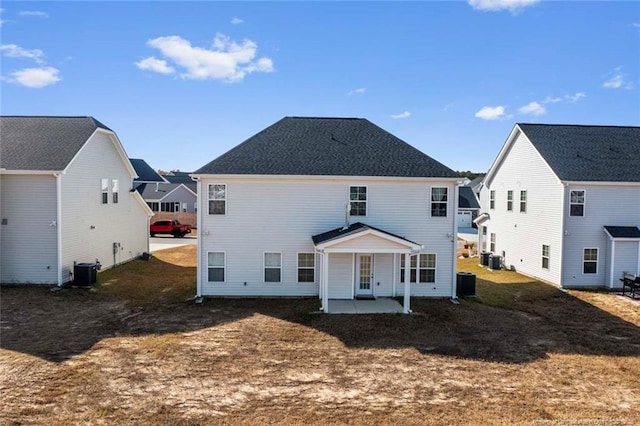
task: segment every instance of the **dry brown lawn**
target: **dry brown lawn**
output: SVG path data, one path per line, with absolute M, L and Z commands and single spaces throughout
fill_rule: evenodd
M 255 424 L 506 424 L 640 424 L 640 305 L 618 296 L 587 292 L 564 292 L 510 271 L 490 272 L 477 267 L 477 259 L 460 260 L 460 270 L 471 271 L 478 275 L 478 296 L 455 305 L 447 300 L 412 299 L 413 315 L 367 315 L 351 316 L 315 314 L 319 305 L 316 299 L 210 299 L 198 306 L 191 301 L 195 290 L 195 245 L 158 252 L 150 262 L 136 261 L 99 274 L 99 285 L 92 290 L 69 289 L 53 294 L 45 288 L 3 287 L 1 295 L 0 376 L 0 423 L 5 424 Z

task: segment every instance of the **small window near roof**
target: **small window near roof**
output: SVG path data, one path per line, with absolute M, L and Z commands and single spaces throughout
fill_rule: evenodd
M 513 190 L 508 190 L 507 193 L 507 211 L 512 211 L 513 209 Z
M 102 204 L 108 204 L 109 192 L 109 180 L 107 179 L 101 179 L 101 188 Z
M 495 190 L 491 190 L 490 193 L 490 209 L 495 209 Z
M 527 191 L 525 190 L 521 190 L 520 193 L 520 212 L 526 213 L 527 209 Z

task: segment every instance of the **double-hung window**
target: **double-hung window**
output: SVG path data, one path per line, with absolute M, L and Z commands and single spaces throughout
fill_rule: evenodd
M 109 179 L 103 179 L 105 178 L 101 179 L 101 199 L 102 204 L 108 204 L 109 194 Z
M 227 193 L 226 184 L 209 184 L 208 189 L 208 206 L 210 215 L 226 215 L 226 207 Z
M 495 253 L 496 247 L 496 235 L 495 233 L 491 233 L 490 236 L 490 252 Z
M 597 274 L 598 252 L 598 248 L 585 248 L 583 251 L 583 274 Z
M 507 211 L 513 211 L 513 190 L 508 190 L 507 193 Z
M 520 193 L 520 212 L 525 213 L 526 213 L 527 207 L 527 191 L 525 190 L 521 190 Z
M 571 190 L 570 193 L 570 216 L 584 216 L 585 198 L 585 190 Z
M 264 255 L 264 282 L 281 282 L 282 256 L 281 252 L 265 252 Z
M 490 209 L 495 209 L 495 190 L 491 190 L 490 193 Z
M 432 187 L 431 190 L 431 217 L 447 217 L 448 188 L 443 187 Z
M 350 216 L 367 216 L 367 186 L 351 186 L 349 199 L 350 203 Z
M 298 253 L 298 282 L 312 283 L 315 282 L 315 253 Z
M 115 205 L 116 204 L 118 203 L 119 193 L 119 182 L 116 178 L 111 181 L 112 185 L 112 190 L 111 188 L 112 194 L 112 201 Z
M 410 282 L 413 283 L 419 282 L 420 283 L 431 283 L 435 282 L 436 270 L 436 254 L 429 253 L 412 256 L 410 257 Z M 400 276 L 400 282 L 404 282 L 405 272 L 405 254 L 401 255 Z
M 545 269 L 549 269 L 549 265 L 550 249 L 549 245 L 542 245 L 542 268 Z
M 208 282 L 225 282 L 225 275 L 226 257 L 224 252 L 208 252 Z

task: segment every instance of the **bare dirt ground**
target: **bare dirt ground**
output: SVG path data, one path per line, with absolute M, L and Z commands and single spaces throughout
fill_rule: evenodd
M 3 287 L 1 292 L 0 379 L 0 423 L 5 424 L 168 424 L 479 424 L 640 424 L 640 306 L 617 296 L 601 293 L 565 292 L 508 271 L 490 272 L 477 267 L 477 259 L 460 260 L 460 269 L 478 274 L 478 296 L 455 305 L 446 300 L 412 299 L 413 315 L 320 315 L 316 299 L 209 299 L 199 306 L 190 301 L 195 289 L 195 246 L 160 251 L 150 262 L 137 261 L 99 274 L 99 285 L 92 290 L 69 289 L 53 294 L 45 288 Z

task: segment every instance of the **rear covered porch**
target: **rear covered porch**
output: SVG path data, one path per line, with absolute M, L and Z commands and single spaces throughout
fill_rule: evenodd
M 312 237 L 316 251 L 320 256 L 320 270 L 319 291 L 323 312 L 327 313 L 335 311 L 330 307 L 332 300 L 374 299 L 384 297 L 390 298 L 400 294 L 404 295 L 403 300 L 402 312 L 410 313 L 410 274 L 403 274 L 404 281 L 400 282 L 400 268 L 410 270 L 410 256 L 420 253 L 422 246 L 405 238 L 362 223 L 356 223 L 346 227 L 334 229 Z M 403 257 L 404 265 L 399 262 Z

